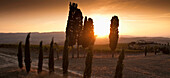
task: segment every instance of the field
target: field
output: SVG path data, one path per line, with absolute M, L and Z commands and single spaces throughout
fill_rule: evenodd
M 116 63 L 117 65 L 118 56 L 122 48 L 125 48 L 125 58 L 124 63 L 123 78 L 170 78 L 170 66 L 169 68 L 170 60 L 170 55 L 166 55 L 161 53 L 156 54 L 155 56 L 153 52 L 149 52 L 147 56 L 144 56 L 144 52 L 139 50 L 128 50 L 127 48 L 127 44 L 118 44 L 118 46 L 116 50 L 116 54 L 115 58 L 111 58 L 111 53 L 110 49 L 108 45 L 95 45 L 94 48 L 94 55 L 92 69 L 92 77 L 95 78 L 113 78 L 115 73 Z M 31 45 L 31 50 L 32 68 L 31 73 L 27 74 L 26 75 L 25 69 L 20 70 L 18 67 L 17 56 L 17 45 L 15 44 L 2 44 L 4 45 L 0 45 L 0 78 L 38 78 L 36 77 L 43 78 L 51 78 L 56 77 L 63 78 L 62 71 L 62 52 L 63 46 L 58 46 L 59 48 L 60 59 L 56 59 L 56 51 L 55 54 L 55 73 L 51 75 L 48 75 L 48 59 L 49 45 L 44 45 L 44 54 L 43 73 L 39 75 L 36 73 L 38 61 L 38 50 L 39 46 L 37 45 Z M 82 77 L 85 66 L 85 60 L 83 51 L 81 51 L 80 56 L 80 58 L 75 58 L 71 58 L 71 53 L 68 54 L 70 54 L 69 63 L 69 73 L 68 78 L 80 78 Z M 75 53 L 75 57 L 76 57 L 76 51 Z

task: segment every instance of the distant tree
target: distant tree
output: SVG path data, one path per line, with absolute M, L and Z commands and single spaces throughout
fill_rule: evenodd
M 18 51 L 18 55 L 17 53 L 18 59 L 18 64 L 21 69 L 22 69 L 23 65 L 23 61 L 22 48 L 22 42 L 19 42 Z
M 157 48 L 158 47 L 154 46 L 154 50 L 155 56 L 157 53 Z
M 49 57 L 49 73 L 55 72 L 54 71 L 54 58 L 53 45 L 53 37 L 52 40 L 50 44 L 50 48 Z
M 57 59 L 59 59 L 59 48 L 57 43 L 54 43 L 57 56 Z
M 145 57 L 147 54 L 148 48 L 146 46 L 145 49 Z
M 42 44 L 43 42 L 41 40 L 39 48 L 39 56 L 38 69 L 38 73 L 41 73 L 42 72 L 43 60 L 43 49 Z
M 24 59 L 26 68 L 27 73 L 29 73 L 31 67 L 31 63 L 30 52 L 30 44 L 29 40 L 31 32 L 30 34 L 29 32 L 26 38 L 25 45 L 25 61 Z
M 122 49 L 122 51 L 120 55 L 119 54 L 119 59 L 118 59 L 116 68 L 115 77 L 113 78 L 122 78 L 123 72 L 122 74 L 123 70 L 123 61 L 125 56 L 124 53 L 124 49 Z
M 119 20 L 117 16 L 114 16 L 113 18 L 112 16 L 110 28 L 110 32 L 109 36 L 110 44 L 109 45 L 112 51 L 112 57 L 114 57 L 114 52 L 116 48 L 118 42 L 119 34 L 117 33 L 119 33 L 118 29 L 119 25 Z
M 91 77 L 92 67 L 93 52 L 93 46 L 95 41 L 94 30 L 94 28 L 93 21 L 90 17 L 86 23 L 87 27 L 88 27 L 87 30 L 83 30 L 86 31 L 87 31 L 85 35 L 85 32 L 83 36 L 86 40 L 87 38 L 87 43 L 85 44 L 84 42 L 85 47 L 88 47 L 89 49 L 89 51 L 88 51 L 86 59 L 85 64 L 84 76 L 82 77 L 86 78 L 90 78 Z

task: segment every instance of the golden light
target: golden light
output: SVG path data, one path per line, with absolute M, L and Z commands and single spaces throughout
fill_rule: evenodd
M 93 19 L 94 24 L 93 22 L 94 26 L 94 34 L 97 35 L 98 38 L 107 37 L 109 35 L 110 31 L 110 19 L 108 17 L 99 15 L 93 15 L 91 16 Z

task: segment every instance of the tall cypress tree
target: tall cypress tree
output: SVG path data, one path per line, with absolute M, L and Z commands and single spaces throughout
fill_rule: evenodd
M 86 31 L 87 31 L 85 35 L 85 32 L 83 36 L 86 40 L 87 38 L 86 44 L 83 42 L 86 48 L 87 46 L 89 50 L 90 51 L 88 51 L 86 59 L 85 64 L 84 76 L 82 77 L 86 78 L 90 78 L 91 77 L 92 67 L 93 52 L 93 47 L 95 39 L 94 32 L 94 28 L 93 21 L 90 17 L 86 23 L 86 26 L 89 27 L 83 30 Z
M 53 37 L 52 40 L 50 44 L 50 48 L 49 57 L 49 73 L 55 72 L 54 71 L 54 58 L 53 45 Z
M 24 59 L 26 68 L 27 73 L 29 73 L 31 67 L 31 63 L 30 52 L 30 41 L 29 40 L 31 32 L 30 34 L 29 32 L 26 38 L 25 45 L 25 61 Z
M 41 73 L 42 72 L 43 60 L 43 49 L 42 44 L 43 42 L 41 40 L 39 48 L 39 56 L 38 69 L 38 73 Z
M 68 70 L 67 72 L 68 68 L 68 63 L 69 65 L 68 61 L 69 63 L 68 58 L 68 47 L 71 46 L 72 48 L 72 56 L 74 59 L 73 45 L 77 44 L 76 43 L 76 35 L 77 31 L 76 33 L 76 27 L 75 22 L 76 24 L 75 19 L 76 19 L 74 15 L 76 12 L 77 8 L 77 4 L 75 3 L 71 3 L 70 1 L 69 8 L 69 14 L 67 22 L 66 33 L 66 38 L 64 47 L 63 56 L 63 66 L 62 64 L 63 68 L 63 74 L 67 74 Z
M 23 65 L 23 61 L 22 48 L 22 42 L 19 42 L 18 51 L 18 55 L 17 53 L 18 59 L 18 65 L 22 70 Z
M 71 3 L 70 1 L 70 8 L 68 20 L 67 25 L 66 31 L 66 35 L 70 35 L 66 37 L 69 37 L 68 40 L 69 38 L 69 42 L 68 43 L 70 47 L 71 45 L 72 51 L 72 58 L 74 58 L 74 47 L 73 47 L 76 43 L 76 33 L 77 35 L 76 29 L 77 25 L 76 27 L 76 20 L 75 22 L 76 19 L 74 15 L 75 15 L 77 8 L 77 4 L 75 3 Z
M 110 28 L 110 32 L 109 36 L 110 44 L 109 45 L 112 51 L 112 57 L 114 57 L 114 52 L 116 48 L 118 42 L 119 34 L 117 33 L 119 33 L 118 29 L 119 25 L 119 20 L 117 16 L 114 16 L 113 18 L 112 16 Z

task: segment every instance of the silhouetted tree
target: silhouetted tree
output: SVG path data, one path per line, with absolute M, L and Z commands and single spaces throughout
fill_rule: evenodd
M 80 9 L 77 9 L 74 15 L 75 23 L 75 29 L 74 27 L 76 37 L 77 47 L 77 58 L 79 58 L 79 45 L 81 45 L 81 44 L 80 40 L 81 42 L 80 36 L 81 38 L 82 26 L 82 20 L 83 18 L 82 13 Z
M 87 37 L 86 33 L 87 34 L 86 32 L 88 31 L 87 20 L 87 16 L 85 16 L 84 23 L 84 27 L 83 25 L 82 31 L 80 37 L 79 43 L 82 45 L 84 53 L 84 58 L 86 54 L 85 49 L 86 49 L 88 45 L 87 46 L 88 40 L 86 39 Z
M 58 51 L 59 48 L 57 43 L 53 43 L 55 44 L 55 48 L 57 56 L 57 59 L 59 59 L 59 49 Z
M 119 54 L 119 59 L 118 59 L 116 68 L 115 77 L 113 78 L 122 78 L 123 73 L 122 75 L 123 69 L 123 61 L 125 56 L 124 53 L 124 49 L 122 49 L 122 51 L 120 55 Z
M 54 58 L 53 45 L 53 37 L 52 40 L 50 44 L 50 48 L 49 57 L 49 73 L 55 72 L 54 71 Z
M 84 23 L 84 27 L 82 33 L 82 38 L 80 44 L 81 42 L 82 46 L 84 49 L 88 47 L 89 41 L 87 40 L 89 40 L 88 36 L 90 29 L 89 31 L 90 27 L 88 25 L 87 16 L 85 16 Z
M 155 56 L 157 53 L 157 47 L 155 45 L 154 50 Z
M 147 51 L 148 51 L 147 47 L 145 47 L 145 57 L 147 55 Z
M 74 50 L 73 52 L 74 48 L 73 46 L 76 44 L 76 34 L 77 34 L 76 30 L 75 19 L 74 15 L 77 9 L 77 4 L 75 3 L 71 3 L 70 1 L 70 8 L 69 15 L 67 23 L 66 31 L 66 35 L 70 35 L 66 37 L 69 37 L 69 42 L 68 43 L 70 47 L 71 45 L 72 51 L 72 58 L 74 58 Z
M 42 44 L 43 42 L 41 40 L 39 48 L 39 56 L 38 69 L 38 73 L 41 73 L 42 72 L 43 60 L 43 49 Z
M 66 33 L 66 38 L 64 47 L 63 56 L 63 66 L 62 64 L 63 68 L 63 74 L 67 74 L 68 70 L 67 72 L 68 68 L 68 63 L 69 65 L 68 61 L 69 63 L 68 58 L 68 47 L 71 46 L 72 48 L 72 58 L 74 58 L 73 45 L 77 44 L 76 43 L 76 34 L 75 36 L 76 32 L 75 30 L 76 26 L 75 23 L 75 19 L 74 15 L 77 9 L 77 4 L 73 3 L 70 2 L 69 7 L 69 14 L 67 22 Z
M 18 55 L 17 53 L 18 59 L 18 65 L 22 70 L 23 65 L 23 61 L 22 48 L 22 42 L 19 42 L 18 51 Z
M 27 73 L 29 73 L 31 67 L 31 63 L 30 52 L 30 44 L 29 40 L 31 32 L 30 34 L 29 32 L 26 38 L 25 45 L 25 61 L 24 59 L 26 68 Z
M 91 77 L 92 67 L 93 52 L 93 47 L 95 39 L 94 32 L 94 28 L 93 21 L 90 17 L 86 23 L 88 24 L 86 24 L 88 28 L 87 28 L 86 32 L 87 31 L 86 33 L 88 33 L 84 35 L 84 38 L 88 39 L 87 44 L 84 43 L 86 47 L 87 46 L 89 49 L 89 51 L 88 51 L 86 59 L 85 64 L 84 76 L 82 77 L 86 78 L 90 78 Z
M 110 32 L 109 36 L 110 44 L 109 45 L 112 51 L 112 57 L 114 57 L 114 52 L 116 48 L 118 42 L 119 34 L 117 33 L 119 33 L 118 29 L 119 25 L 119 20 L 117 16 L 114 16 L 113 18 L 112 16 L 110 28 Z
M 70 37 L 66 37 L 65 43 L 64 46 L 63 55 L 62 60 L 63 58 L 62 66 L 63 70 L 63 74 L 66 75 L 68 74 L 68 68 L 69 62 L 68 57 L 68 53 L 69 47 L 68 49 L 69 45 L 68 46 L 69 39 L 68 38 Z

